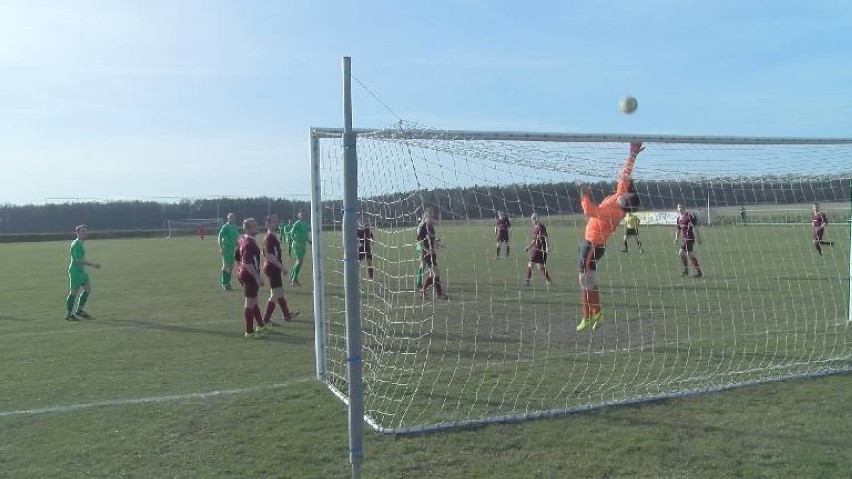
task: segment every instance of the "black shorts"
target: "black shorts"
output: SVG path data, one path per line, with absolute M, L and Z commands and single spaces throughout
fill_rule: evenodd
M 605 246 L 594 246 L 591 242 L 586 241 L 580 246 L 578 260 L 580 272 L 596 271 L 596 262 L 604 256 L 605 252 Z
M 243 287 L 244 291 L 244 297 L 249 298 L 257 298 L 259 290 L 259 285 L 253 276 L 246 270 L 239 271 L 238 277 L 239 281 Z
M 498 230 L 497 235 L 497 242 L 502 243 L 508 243 L 509 241 L 509 231 L 507 230 Z
M 269 281 L 269 285 L 271 289 L 279 288 L 283 286 L 282 273 L 280 269 L 273 266 L 269 266 L 264 269 L 264 273 L 267 277 Z
M 824 226 L 819 228 L 814 228 L 812 232 L 812 237 L 813 241 L 821 241 L 824 235 L 825 230 Z
M 627 228 L 625 232 L 625 236 L 639 236 L 638 229 L 634 228 Z
M 531 249 L 529 252 L 529 262 L 535 264 L 546 265 L 547 257 L 547 253 L 541 250 L 537 249 Z
M 694 247 L 695 239 L 684 239 L 682 245 L 681 244 L 681 249 L 689 253 L 693 251 Z
M 432 268 L 437 266 L 437 255 L 433 252 L 421 254 L 421 261 L 423 266 L 427 268 Z

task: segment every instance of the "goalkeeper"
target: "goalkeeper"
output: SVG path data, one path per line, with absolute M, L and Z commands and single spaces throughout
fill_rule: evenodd
M 603 318 L 599 291 L 596 279 L 596 262 L 604 255 L 606 242 L 615 231 L 626 213 L 635 211 L 639 205 L 639 199 L 636 193 L 631 192 L 631 176 L 637 155 L 644 149 L 640 142 L 633 142 L 620 172 L 615 193 L 606 197 L 598 206 L 594 203 L 587 185 L 580 185 L 581 204 L 584 215 L 588 218 L 584 238 L 579 254 L 579 278 L 580 288 L 581 318 L 576 331 L 583 331 L 589 328 L 596 329 Z

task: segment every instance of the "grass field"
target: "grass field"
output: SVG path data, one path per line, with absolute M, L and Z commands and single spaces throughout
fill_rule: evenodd
M 94 289 L 88 308 L 94 318 L 73 323 L 62 320 L 68 242 L 1 244 L 0 255 L 4 264 L 0 295 L 0 438 L 0 477 L 347 477 L 348 453 L 345 407 L 314 379 L 310 268 L 303 270 L 303 288 L 288 288 L 289 300 L 304 315 L 255 342 L 241 338 L 241 296 L 218 289 L 218 255 L 211 240 L 184 239 L 92 240 L 86 244 L 89 257 L 105 266 L 91 273 Z M 852 468 L 848 373 L 821 378 L 793 380 L 716 394 L 599 410 L 561 418 L 435 434 L 396 437 L 366 434 L 364 477 L 846 477 Z M 700 253 L 707 275 L 701 288 L 680 279 L 668 232 L 648 230 L 644 255 L 619 256 L 613 244 L 601 269 L 605 304 L 614 312 L 606 333 L 653 357 L 665 352 L 642 350 L 646 337 L 623 336 L 617 325 L 639 318 L 655 328 L 667 322 L 628 314 L 633 303 L 645 312 L 673 291 L 702 295 L 700 301 L 735 305 L 734 311 L 773 309 L 787 314 L 807 312 L 817 303 L 796 304 L 815 283 L 839 289 L 830 302 L 818 303 L 818 322 L 785 324 L 786 351 L 808 358 L 822 350 L 805 332 L 818 331 L 824 339 L 848 300 L 849 237 L 833 229 L 839 244 L 816 270 L 809 246 L 787 228 L 766 231 L 767 241 L 790 241 L 793 245 L 769 248 L 782 256 L 743 259 L 711 245 L 733 245 L 734 230 L 707 229 Z M 472 330 L 435 327 L 434 319 L 453 317 L 479 284 L 498 284 L 484 291 L 513 291 L 508 310 L 475 326 L 490 335 L 477 345 L 483 359 L 515 357 L 517 344 L 533 344 L 534 336 L 517 341 L 517 329 L 504 327 L 510 304 L 518 304 L 519 247 L 513 260 L 500 263 L 486 262 L 486 244 L 475 281 L 458 267 L 466 260 L 444 250 L 442 267 L 453 301 L 447 304 L 401 305 L 432 320 L 431 334 L 467 336 Z M 537 277 L 533 289 L 519 294 L 534 296 L 539 309 L 525 311 L 556 332 L 546 342 L 557 364 L 600 345 L 569 331 L 573 324 L 575 231 L 553 227 L 554 251 L 550 259 L 556 284 L 549 291 Z M 788 285 L 799 297 L 738 306 L 722 293 L 730 269 L 753 272 L 755 293 Z M 638 303 L 630 290 L 649 273 L 666 286 Z M 469 255 L 477 234 L 444 230 Z M 464 344 L 443 339 L 439 346 L 443 358 L 458 358 Z M 828 348 L 849 348 L 848 330 L 840 328 Z M 689 332 L 723 350 L 719 334 L 693 330 Z M 471 363 L 455 359 L 446 365 L 458 368 Z M 703 372 L 706 365 L 687 365 L 687 370 Z M 495 345 L 503 323 L 504 340 Z M 643 377 L 654 379 L 653 371 L 642 371 Z M 429 385 L 446 377 L 432 376 Z
M 411 258 L 410 233 L 380 232 L 376 235 L 377 282 L 363 283 L 362 313 L 365 335 L 366 411 L 383 427 L 405 430 L 419 426 L 565 409 L 580 409 L 605 403 L 851 368 L 852 330 L 848 321 L 848 232 L 835 231 L 838 242 L 820 257 L 810 244 L 808 225 L 707 228 L 697 249 L 705 274 L 703 278 L 682 277 L 671 228 L 653 227 L 643 229 L 644 252 L 621 253 L 619 241 L 612 241 L 598 268 L 606 320 L 593 334 L 577 334 L 574 329 L 579 313 L 575 244 L 582 233 L 571 222 L 549 217 L 552 254 L 548 260 L 555 283 L 548 287 L 536 273 L 531 288 L 522 287 L 526 256 L 519 247 L 510 260 L 495 261 L 490 228 L 448 223 L 438 228 L 446 247 L 439 252 L 442 275 L 452 300 L 423 302 L 413 290 L 412 277 L 416 264 Z M 328 369 L 343 391 L 345 375 L 340 261 L 328 260 L 325 265 L 329 285 L 328 310 L 335 313 L 329 325 L 329 346 L 338 353 Z M 516 227 L 516 244 L 520 241 L 528 226 Z

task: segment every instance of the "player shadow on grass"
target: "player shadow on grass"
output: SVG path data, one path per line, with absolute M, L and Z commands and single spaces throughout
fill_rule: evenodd
M 177 324 L 161 323 L 153 321 L 130 319 L 105 319 L 97 322 L 101 325 L 106 324 L 122 327 L 146 330 L 209 335 L 243 340 L 242 329 L 238 326 L 234 327 L 232 331 L 226 331 L 207 329 Z M 297 330 L 293 326 L 301 323 L 286 323 L 282 321 L 262 336 L 261 340 L 295 344 L 302 344 L 313 343 L 313 338 L 302 338 L 289 333 Z M 313 326 L 309 325 L 312 331 Z

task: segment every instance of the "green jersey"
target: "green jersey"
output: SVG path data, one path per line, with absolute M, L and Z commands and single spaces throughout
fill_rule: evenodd
M 224 253 L 234 251 L 239 235 L 239 229 L 234 225 L 230 223 L 225 223 L 220 230 L 218 237 L 220 247 Z
M 306 249 L 306 244 L 308 237 L 307 226 L 301 220 L 297 220 L 290 228 L 290 232 L 289 236 L 290 242 L 290 252 L 293 257 L 300 259 L 305 255 Z
M 84 266 L 85 250 L 82 239 L 77 238 L 71 244 L 69 254 L 69 265 L 68 269 L 69 283 L 70 290 L 75 290 L 89 283 L 89 278 Z
M 304 248 L 308 238 L 307 226 L 301 220 L 297 220 L 296 222 L 292 224 L 290 231 L 290 238 L 294 245 L 299 247 Z
M 69 271 L 75 270 L 76 271 L 83 271 L 84 267 L 83 263 L 85 256 L 85 248 L 82 240 L 78 238 L 71 242 L 69 254 Z
M 292 226 L 288 224 L 279 224 L 279 233 L 281 240 L 287 243 L 291 242 L 290 235 Z

